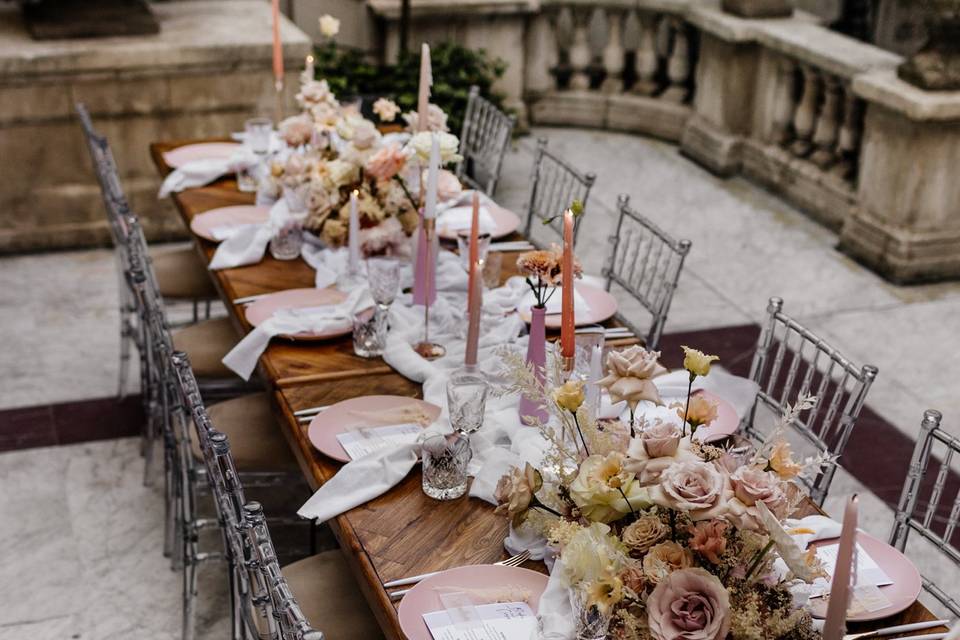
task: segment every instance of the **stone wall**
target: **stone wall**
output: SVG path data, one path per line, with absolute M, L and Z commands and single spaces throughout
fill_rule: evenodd
M 24 32 L 18 10 L 9 7 L 0 11 L 0 252 L 73 247 L 109 243 L 109 236 L 98 188 L 74 111 L 74 102 L 85 102 L 97 128 L 109 138 L 121 171 L 123 184 L 151 239 L 181 237 L 184 229 L 168 201 L 157 201 L 159 181 L 147 148 L 152 141 L 223 135 L 241 128 L 244 120 L 257 112 L 273 114 L 276 104 L 271 73 L 271 36 L 269 3 L 243 0 L 198 0 L 191 2 L 153 4 L 153 8 L 161 23 L 161 34 L 151 37 L 35 42 Z M 287 20 L 281 27 L 289 76 L 286 103 L 290 111 L 298 72 L 309 49 L 309 39 Z

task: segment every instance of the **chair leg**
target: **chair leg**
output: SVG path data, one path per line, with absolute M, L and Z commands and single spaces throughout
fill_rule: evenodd
M 175 544 L 177 519 L 176 514 L 178 507 L 176 493 L 176 485 L 177 471 L 174 466 L 175 462 L 174 454 L 172 449 L 173 445 L 165 437 L 164 458 L 164 504 L 165 508 L 164 521 L 165 525 L 164 532 L 164 542 L 163 553 L 165 557 L 173 558 Z
M 193 640 L 195 633 L 195 613 L 197 590 L 197 576 L 198 564 L 194 561 L 190 561 L 184 566 L 183 581 L 183 615 L 182 640 Z
M 199 320 L 199 299 L 193 299 L 192 304 L 192 317 L 193 323 L 197 323 Z
M 158 433 L 155 414 L 150 415 L 147 420 L 147 426 L 142 437 L 142 452 L 144 459 L 144 468 L 143 485 L 149 487 L 153 485 L 154 463 L 154 444 L 157 438 Z
M 123 400 L 126 396 L 126 389 L 129 370 L 131 345 L 133 339 L 129 322 L 129 317 L 128 313 L 125 309 L 121 309 L 120 359 L 119 363 L 118 380 L 118 399 Z
M 205 319 L 209 320 L 211 316 L 211 299 L 210 301 L 209 299 L 205 301 Z

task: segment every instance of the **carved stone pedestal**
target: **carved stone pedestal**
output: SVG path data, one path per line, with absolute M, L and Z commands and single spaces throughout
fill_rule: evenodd
M 793 8 L 788 0 L 722 0 L 721 5 L 723 10 L 729 13 L 746 18 L 763 18 L 784 17 L 792 15 Z

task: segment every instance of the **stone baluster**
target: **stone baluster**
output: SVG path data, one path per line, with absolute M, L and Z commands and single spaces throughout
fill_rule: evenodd
M 575 11 L 574 16 L 574 26 L 572 46 L 570 52 L 570 56 L 573 73 L 571 81 L 571 88 L 575 90 L 586 90 L 590 88 L 590 81 L 589 72 L 592 58 L 588 35 L 589 22 L 583 18 L 587 17 L 581 11 Z
M 598 6 L 591 10 L 587 24 L 587 42 L 590 53 L 590 62 L 588 66 L 589 89 L 599 89 L 606 79 L 607 73 L 605 66 L 605 51 L 609 37 L 609 25 L 605 9 Z
M 828 169 L 837 159 L 835 153 L 840 123 L 841 89 L 838 77 L 824 75 L 823 88 L 824 94 L 822 106 L 813 137 L 815 151 L 809 159 L 822 170 Z
M 789 149 L 797 157 L 805 157 L 810 153 L 812 146 L 811 140 L 815 128 L 820 92 L 820 82 L 819 71 L 811 66 L 802 65 L 801 70 L 803 81 L 803 86 L 801 98 L 794 117 L 794 129 L 796 137 Z
M 638 79 L 637 63 L 637 54 L 640 47 L 642 35 L 642 26 L 636 9 L 629 9 L 623 18 L 622 39 L 622 46 L 624 53 L 622 74 L 622 90 L 632 90 Z
M 770 141 L 779 146 L 787 146 L 792 139 L 792 132 L 791 128 L 797 107 L 796 96 L 796 75 L 797 67 L 793 60 L 785 57 L 779 57 L 776 62 L 777 82 L 771 116 Z
M 558 54 L 557 55 L 558 61 L 554 71 L 557 81 L 557 89 L 565 90 L 570 88 L 573 71 L 571 49 L 575 31 L 573 11 L 570 7 L 562 7 L 557 15 L 555 33 Z
M 625 52 L 622 35 L 622 27 L 625 16 L 620 12 L 611 10 L 607 12 L 609 24 L 609 32 L 608 42 L 603 54 L 603 61 L 606 72 L 606 78 L 602 88 L 605 93 L 622 93 L 624 85 Z
M 647 96 L 654 94 L 657 89 L 657 74 L 659 67 L 659 57 L 657 47 L 658 19 L 654 14 L 644 13 L 639 17 L 640 25 L 640 39 L 639 46 L 636 52 L 636 64 L 638 79 L 633 88 L 633 92 Z
M 831 168 L 831 173 L 849 182 L 855 182 L 859 159 L 862 124 L 863 103 L 853 92 L 849 84 L 844 84 L 843 89 L 843 117 L 838 136 L 837 149 L 838 162 Z
M 670 20 L 673 33 L 673 43 L 667 63 L 667 75 L 670 84 L 661 96 L 663 100 L 680 104 L 686 102 L 689 94 L 689 81 L 692 67 L 690 57 L 689 35 L 684 22 L 675 18 Z

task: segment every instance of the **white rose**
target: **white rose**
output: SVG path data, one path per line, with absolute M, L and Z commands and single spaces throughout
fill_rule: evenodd
M 327 170 L 329 178 L 334 186 L 338 188 L 344 186 L 348 185 L 359 180 L 359 167 L 352 163 L 340 160 L 332 160 L 327 163 Z
M 419 133 L 413 136 L 409 144 L 411 149 L 421 161 L 428 162 L 431 154 L 433 135 L 437 136 L 439 144 L 441 160 L 441 164 L 446 164 L 459 161 L 463 158 L 458 153 L 459 145 L 459 141 L 457 137 L 449 133 L 439 132 L 435 133 L 427 131 Z
M 328 14 L 324 14 L 319 19 L 319 27 L 321 35 L 328 38 L 333 38 L 339 33 L 340 27 L 340 20 Z

